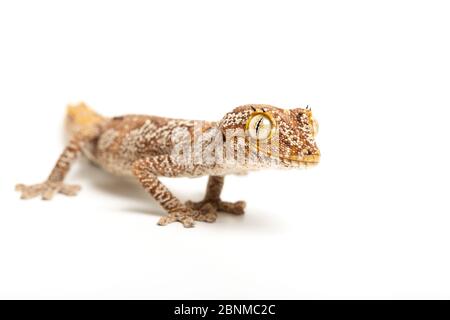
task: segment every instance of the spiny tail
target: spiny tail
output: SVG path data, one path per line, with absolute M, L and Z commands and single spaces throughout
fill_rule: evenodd
M 69 133 L 74 133 L 85 128 L 91 127 L 104 121 L 106 118 L 102 116 L 95 112 L 84 103 L 82 102 L 75 105 L 70 105 L 67 107 L 66 122 L 66 126 Z

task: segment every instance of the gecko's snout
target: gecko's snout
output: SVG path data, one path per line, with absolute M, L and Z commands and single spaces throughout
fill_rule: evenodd
M 313 136 L 315 138 L 316 138 L 319 132 L 319 124 L 317 120 L 313 118 L 312 120 Z

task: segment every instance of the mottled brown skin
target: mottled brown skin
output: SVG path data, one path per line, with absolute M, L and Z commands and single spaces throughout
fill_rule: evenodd
M 228 174 L 241 174 L 251 170 L 270 168 L 296 168 L 317 164 L 321 155 L 313 138 L 317 133 L 317 125 L 310 110 L 300 108 L 288 110 L 266 105 L 247 105 L 239 107 L 228 113 L 218 122 L 171 119 L 153 116 L 132 115 L 110 118 L 100 116 L 82 103 L 68 108 L 67 125 L 71 138 L 45 183 L 28 186 L 20 184 L 15 187 L 21 192 L 23 200 L 39 196 L 48 201 L 57 193 L 73 196 L 80 190 L 79 186 L 65 184 L 64 179 L 75 159 L 81 153 L 92 161 L 113 174 L 136 177 L 142 186 L 161 206 L 168 213 L 157 222 L 162 226 L 177 221 L 187 227 L 193 227 L 194 221 L 215 222 L 218 211 L 239 215 L 244 213 L 245 202 L 239 201 L 234 203 L 222 201 L 220 197 L 224 182 L 224 176 Z M 210 175 L 204 200 L 195 203 L 190 201 L 182 203 L 157 177 L 195 177 Z M 252 139 L 248 132 L 261 132 L 261 128 L 249 128 L 249 119 L 260 113 L 264 113 L 272 122 L 272 135 L 264 139 Z M 197 143 L 205 149 L 210 146 L 216 149 L 211 155 L 193 148 L 192 157 L 203 161 L 180 162 L 175 149 L 177 143 L 184 140 L 190 147 Z M 223 161 L 217 160 L 222 152 L 227 154 L 228 150 L 233 150 L 232 157 Z M 239 152 L 245 156 L 246 161 L 239 161 Z M 242 140 L 236 139 L 236 133 L 242 133 Z M 181 132 L 190 133 L 184 137 Z

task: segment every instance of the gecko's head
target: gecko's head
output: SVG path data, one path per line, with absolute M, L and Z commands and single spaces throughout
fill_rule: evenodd
M 318 122 L 312 117 L 312 111 L 308 108 L 283 109 L 267 105 L 260 105 L 252 104 L 241 106 L 226 114 L 224 118 L 220 121 L 219 126 L 226 139 L 230 139 L 234 132 L 241 132 L 244 137 L 245 153 L 248 155 L 258 155 L 258 159 L 263 162 L 269 160 L 277 162 L 280 167 L 301 167 L 313 165 L 318 163 L 320 159 L 320 152 L 316 144 L 315 139 L 318 132 Z M 239 133 L 234 135 L 239 137 Z

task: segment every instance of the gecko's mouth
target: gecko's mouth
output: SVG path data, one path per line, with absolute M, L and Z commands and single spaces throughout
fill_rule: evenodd
M 308 156 L 296 157 L 297 156 L 292 157 L 280 158 L 283 162 L 286 162 L 294 164 L 301 166 L 312 166 L 317 165 L 320 161 L 320 155 L 306 155 Z
M 258 149 L 259 155 L 278 163 L 282 164 L 282 166 L 303 167 L 311 167 L 317 165 L 320 161 L 321 156 L 320 153 L 309 155 L 298 155 L 284 156 L 278 155 L 274 153 L 268 152 L 264 152 Z

